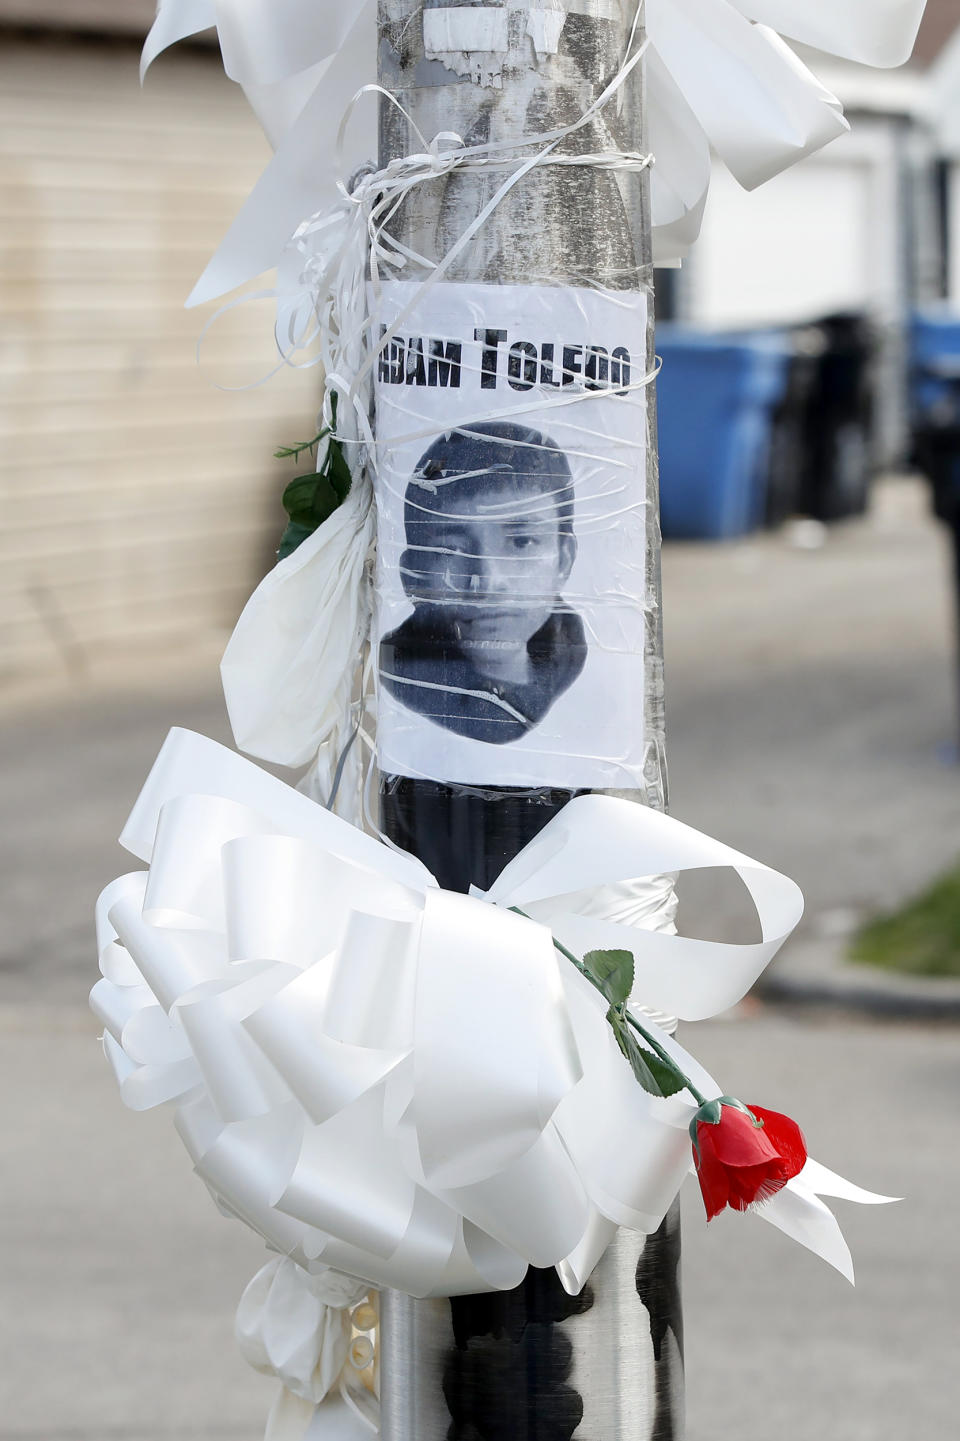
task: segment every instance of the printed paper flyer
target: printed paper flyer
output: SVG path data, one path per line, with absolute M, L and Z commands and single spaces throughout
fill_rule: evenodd
M 377 609 L 379 762 L 382 772 L 466 784 L 622 788 L 640 785 L 642 765 L 646 420 L 645 375 L 646 297 L 578 289 L 439 283 L 418 298 L 418 284 L 396 281 L 383 286 L 376 304 L 382 348 L 376 368 L 378 549 Z

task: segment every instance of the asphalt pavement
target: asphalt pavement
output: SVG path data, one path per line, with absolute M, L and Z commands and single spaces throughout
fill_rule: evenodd
M 954 1441 L 960 1405 L 960 1373 L 955 1363 L 958 1286 L 955 1203 L 960 1177 L 955 1141 L 960 1052 L 953 1027 L 815 1017 L 763 1008 L 686 1029 L 685 1040 L 730 1092 L 799 1117 L 816 1158 L 865 1186 L 906 1199 L 889 1208 L 833 1203 L 857 1262 L 857 1288 L 755 1216 L 724 1215 L 706 1227 L 695 1185 L 684 1191 L 684 1307 L 687 1359 L 688 1441 L 904 1441 Z M 139 1115 L 123 1111 L 88 1018 L 76 1009 L 37 1006 L 6 1008 L 0 1017 L 0 1103 L 5 1141 L 0 1161 L 3 1213 L 0 1327 L 0 1437 L 7 1441 L 249 1441 L 260 1436 L 273 1392 L 271 1383 L 247 1369 L 232 1339 L 232 1317 L 243 1286 L 266 1257 L 253 1235 L 219 1216 L 174 1133 L 168 1111 Z
M 901 1441 L 906 1433 L 953 1441 L 960 1404 L 955 1296 L 960 1285 L 953 1211 L 960 1176 L 954 1100 L 960 1078 L 953 989 L 915 981 L 899 992 L 843 962 L 845 940 L 861 916 L 904 899 L 960 853 L 960 786 L 948 551 L 914 483 L 888 482 L 868 518 L 823 533 L 805 526 L 727 546 L 675 545 L 665 548 L 663 580 L 673 812 L 796 877 L 808 897 L 806 918 L 762 991 L 724 1018 L 685 1029 L 684 1039 L 731 1092 L 798 1117 L 819 1160 L 873 1189 L 907 1198 L 895 1207 L 836 1206 L 859 1266 L 857 1290 L 759 1219 L 725 1216 L 706 1228 L 695 1189 L 685 1200 L 685 1284 L 689 1441 L 783 1437 L 791 1441 Z M 232 1342 L 232 1310 L 264 1253 L 256 1240 L 215 1213 L 164 1113 L 133 1115 L 122 1110 L 84 1001 L 96 974 L 90 915 L 98 888 L 129 865 L 113 841 L 168 726 L 179 723 L 227 739 L 212 650 L 201 645 L 170 655 L 96 658 L 72 685 L 13 686 L 0 717 L 0 1076 L 4 1145 L 0 1158 L 0 1441 L 155 1441 L 260 1436 L 273 1389 L 242 1362 Z M 712 935 L 748 936 L 750 922 L 738 887 L 710 876 L 683 900 L 686 928 Z

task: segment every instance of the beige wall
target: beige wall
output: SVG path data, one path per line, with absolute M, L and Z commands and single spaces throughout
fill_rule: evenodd
M 66 28 L 82 31 L 97 30 L 103 33 L 134 34 L 142 38 L 152 23 L 157 9 L 156 0 L 0 0 L 0 21 L 10 24 Z
M 197 367 L 196 338 L 210 311 L 184 311 L 182 302 L 268 157 L 267 147 L 238 90 L 223 78 L 216 53 L 188 52 L 159 60 L 141 93 L 133 46 L 5 37 L 0 59 L 0 677 L 62 669 L 119 647 L 183 644 L 228 631 L 245 597 L 268 565 L 284 519 L 278 498 L 291 469 L 271 459 L 277 443 L 311 436 L 316 407 L 317 371 L 287 372 L 257 389 L 229 395 L 212 384 L 239 385 L 264 375 L 273 363 L 268 306 L 241 307 L 218 323 Z
M 960 0 L 928 0 L 915 51 L 915 57 L 922 65 L 932 61 L 960 25 Z

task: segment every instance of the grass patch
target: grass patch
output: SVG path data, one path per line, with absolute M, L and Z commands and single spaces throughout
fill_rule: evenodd
M 960 864 L 936 881 L 924 892 L 894 913 L 876 918 L 862 927 L 851 944 L 850 959 L 855 962 L 915 975 L 960 977 Z

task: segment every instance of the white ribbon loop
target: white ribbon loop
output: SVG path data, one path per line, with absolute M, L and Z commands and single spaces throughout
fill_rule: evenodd
M 136 1109 L 177 1101 L 176 1124 L 198 1172 L 225 1213 L 241 1218 L 273 1247 L 318 1276 L 336 1270 L 416 1295 L 449 1295 L 516 1285 L 528 1264 L 557 1267 L 566 1287 L 581 1287 L 618 1224 L 654 1231 L 690 1167 L 690 1096 L 653 1099 L 637 1085 L 606 1024 L 604 998 L 556 952 L 549 929 L 506 908 L 520 903 L 586 949 L 613 941 L 636 955 L 637 1000 L 700 1015 L 733 1002 L 800 916 L 800 894 L 789 880 L 697 832 L 637 805 L 598 796 L 576 799 L 507 867 L 485 900 L 441 891 L 419 863 L 375 841 L 222 747 L 177 730 L 166 741 L 124 832 L 129 847 L 152 859 L 150 875 L 125 876 L 105 890 L 97 912 L 103 977 L 91 996 L 125 1103 Z M 639 876 L 717 864 L 734 866 L 752 891 L 765 939 L 756 947 L 718 946 L 643 928 L 590 917 L 589 896 Z M 764 1208 L 768 1218 L 848 1271 L 850 1258 L 818 1193 L 867 1198 L 811 1162 L 783 1203 Z M 674 1040 L 650 1029 L 705 1095 L 721 1089 Z
M 910 58 L 927 0 L 802 0 L 737 0 L 738 7 L 747 18 L 769 25 L 789 38 L 817 49 L 857 62 L 883 68 L 892 68 L 904 63 Z
M 149 67 L 161 53 L 175 43 L 218 25 L 218 16 L 215 0 L 161 0 L 156 18 L 146 38 L 141 55 L 140 76 L 142 82 Z
M 196 795 L 239 804 L 263 817 L 269 817 L 269 828 L 277 834 L 317 844 L 336 858 L 376 872 L 378 878 L 388 877 L 421 893 L 436 883 L 424 866 L 411 855 L 387 848 L 227 748 L 192 732 L 176 727 L 170 730 L 120 836 L 120 844 L 136 857 L 152 865 L 161 809 L 177 796 Z M 193 840 L 186 835 L 183 842 L 191 846 L 199 864 L 204 864 L 199 851 L 210 842 L 206 830 Z M 166 857 L 159 857 L 160 866 L 166 865 Z
M 732 1006 L 745 995 L 799 921 L 804 903 L 798 887 L 788 878 L 666 816 L 603 796 L 585 796 L 574 800 L 506 867 L 486 896 L 500 906 L 517 906 L 548 926 L 561 941 L 578 954 L 595 947 L 630 949 L 635 955 L 635 997 L 644 1004 L 684 1019 L 699 1020 Z M 702 941 L 647 931 L 638 947 L 635 927 L 579 914 L 565 903 L 565 897 L 585 889 L 658 874 L 724 866 L 733 868 L 744 882 L 756 906 L 763 937 L 757 944 L 730 944 Z
M 494 909 L 468 897 L 437 890 L 428 894 L 419 956 L 416 1013 L 413 1120 L 419 1139 L 420 1162 L 426 1185 L 441 1190 L 468 1186 L 501 1170 L 523 1157 L 538 1140 L 561 1099 L 579 1080 L 581 1072 L 566 1013 L 557 956 L 548 932 L 541 926 Z M 463 1005 L 479 984 L 502 1004 Z M 442 1090 L 431 1083 L 431 1077 L 446 1076 Z M 465 1050 L 474 1058 L 469 1069 L 462 1065 Z M 524 1108 L 518 1108 L 518 1095 L 526 1098 Z
M 838 100 L 825 90 L 776 33 L 764 26 L 750 24 L 734 7 L 719 0 L 676 0 L 669 5 L 651 5 L 648 18 L 649 39 L 713 148 L 739 182 L 747 188 L 756 187 L 849 129 Z
M 696 238 L 709 182 L 710 144 L 745 185 L 756 185 L 837 137 L 847 128 L 837 100 L 773 33 L 871 66 L 897 66 L 910 56 L 926 0 L 646 0 L 638 5 L 653 47 L 647 75 L 647 103 L 656 164 L 652 179 L 655 258 L 662 263 L 682 257 Z M 213 299 L 274 265 L 302 220 L 336 204 L 339 185 L 376 150 L 373 106 L 352 126 L 339 163 L 330 142 L 354 94 L 375 78 L 376 5 L 366 0 L 355 9 L 324 0 L 163 0 L 144 49 L 142 70 L 175 41 L 216 24 L 227 73 L 242 85 L 276 152 L 190 297 L 190 304 Z

